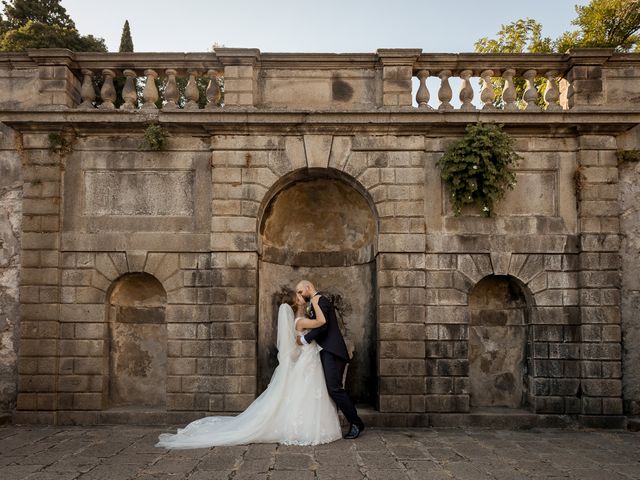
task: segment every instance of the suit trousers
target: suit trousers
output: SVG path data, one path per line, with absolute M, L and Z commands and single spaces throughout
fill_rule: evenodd
M 339 409 L 344 415 L 350 424 L 354 424 L 360 427 L 365 426 L 358 415 L 355 407 L 343 387 L 342 382 L 343 373 L 347 362 L 343 359 L 323 349 L 320 353 L 321 361 L 325 377 L 327 387 L 329 395 L 334 401 Z

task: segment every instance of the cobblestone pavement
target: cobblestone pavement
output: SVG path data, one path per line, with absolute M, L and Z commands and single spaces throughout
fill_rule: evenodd
M 56 480 L 187 479 L 191 480 L 246 479 L 345 479 L 436 479 L 596 479 L 601 480 L 640 479 L 640 434 L 618 431 L 539 430 L 507 431 L 463 429 L 369 429 L 356 441 L 343 440 L 317 447 L 296 447 L 271 444 L 168 451 L 154 447 L 158 434 L 168 430 L 155 427 L 9 427 L 0 427 L 0 480 Z

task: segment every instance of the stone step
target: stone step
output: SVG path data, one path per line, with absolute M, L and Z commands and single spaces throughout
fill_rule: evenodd
M 435 427 L 448 428 L 471 427 L 502 429 L 555 428 L 576 427 L 579 423 L 577 418 L 563 415 L 535 414 L 525 410 L 501 408 L 491 409 L 480 409 L 467 413 L 430 413 L 426 414 L 406 413 L 391 413 L 379 412 L 371 407 L 358 406 L 358 412 L 366 425 L 373 427 L 397 427 L 401 428 L 420 427 Z
M 98 423 L 103 424 L 128 425 L 166 425 L 168 422 L 166 411 L 147 409 L 124 409 L 112 409 L 99 412 Z
M 640 416 L 635 416 L 633 417 L 628 417 L 627 420 L 627 430 L 634 432 L 640 432 Z

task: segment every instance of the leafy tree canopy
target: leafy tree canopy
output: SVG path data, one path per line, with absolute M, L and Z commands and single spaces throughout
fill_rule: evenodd
M 476 52 L 483 53 L 547 53 L 552 52 L 552 40 L 548 37 L 542 37 L 542 25 L 534 19 L 527 18 L 518 20 L 502 26 L 495 39 L 491 39 L 484 37 L 475 42 L 474 46 Z
M 521 19 L 502 26 L 495 39 L 484 37 L 474 43 L 475 51 L 483 53 L 545 53 L 554 52 L 563 53 L 572 48 L 614 48 L 620 51 L 640 50 L 640 0 L 591 0 L 589 4 L 584 6 L 575 6 L 577 16 L 572 22 L 578 30 L 567 31 L 554 40 L 542 36 L 542 25 L 533 19 Z
M 16 29 L 26 25 L 29 21 L 42 23 L 49 25 L 56 25 L 65 28 L 76 29 L 75 24 L 67 13 L 65 8 L 60 5 L 60 0 L 15 0 L 9 1 L 3 0 L 4 10 L 4 22 L 8 29 Z
M 106 52 L 107 50 L 104 40 L 90 35 L 80 35 L 76 28 L 74 23 L 60 3 L 60 0 L 3 0 L 4 9 L 0 23 L 0 51 L 20 51 L 32 48 L 66 48 L 76 51 L 89 51 Z

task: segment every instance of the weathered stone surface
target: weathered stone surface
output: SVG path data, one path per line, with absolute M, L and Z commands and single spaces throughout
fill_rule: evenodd
M 20 266 L 22 206 L 21 175 L 20 161 L 17 155 L 8 151 L 2 151 L 0 155 L 0 415 L 10 412 L 15 408 L 18 365 L 17 352 L 20 328 L 19 301 L 19 282 L 18 278 Z M 0 123 L 0 145 L 5 149 L 12 149 L 15 135 L 5 126 Z
M 471 111 L 468 91 L 462 91 L 463 110 L 449 113 L 449 77 L 478 71 L 488 77 L 509 71 L 488 72 L 483 55 L 424 54 L 418 49 L 383 49 L 374 54 L 263 54 L 255 49 L 219 49 L 213 54 L 141 54 L 125 59 L 113 53 L 96 60 L 110 75 L 121 76 L 120 65 L 142 62 L 152 76 L 167 69 L 189 76 L 206 64 L 225 80 L 225 102 L 195 113 L 196 93 L 188 93 L 186 111 L 156 110 L 112 112 L 105 108 L 115 93 L 107 86 L 95 112 L 85 57 L 64 51 L 6 54 L 0 73 L 4 111 L 0 139 L 0 406 L 10 410 L 19 389 L 17 420 L 69 423 L 133 420 L 132 412 L 101 410 L 110 406 L 149 403 L 140 421 L 194 418 L 200 412 L 236 412 L 245 408 L 264 387 L 273 364 L 273 313 L 282 294 L 304 276 L 340 295 L 349 336 L 357 353 L 349 368 L 347 388 L 356 399 L 381 407 L 394 420 L 423 425 L 431 412 L 467 412 L 480 406 L 526 406 L 539 413 L 582 415 L 585 422 L 613 422 L 620 413 L 638 413 L 636 312 L 638 308 L 637 164 L 618 164 L 615 150 L 640 147 L 636 103 L 637 58 L 609 51 L 585 50 L 558 57 L 503 57 L 515 70 L 550 77 L 563 63 L 559 113 L 552 81 L 547 111 Z M 503 122 L 522 158 L 516 169 L 517 185 L 497 205 L 490 219 L 471 207 L 454 217 L 436 162 L 469 124 L 479 120 Z M 119 279 L 143 270 L 162 284 L 162 302 L 149 305 L 134 294 L 108 310 L 112 298 L 123 293 Z M 428 112 L 423 82 L 417 110 L 412 107 L 412 75 L 441 78 L 439 113 Z M 170 133 L 165 151 L 140 150 L 142 135 L 149 122 L 164 125 Z M 521 290 L 519 295 L 484 295 L 478 309 L 478 290 L 486 280 L 499 278 Z M 380 474 L 392 478 L 421 468 L 380 461 Z M 451 459 L 451 475 L 483 477 L 486 472 Z M 294 470 L 266 470 L 255 465 L 246 471 L 274 477 Z M 509 385 L 509 400 L 496 393 L 496 378 Z M 51 133 L 61 132 L 66 148 L 52 146 Z M 150 82 L 144 97 L 148 107 L 158 94 Z M 191 461 L 177 461 L 175 473 L 186 474 Z M 241 477 L 235 466 L 223 464 L 220 471 Z M 373 478 L 379 474 L 362 466 L 358 473 Z M 141 477 L 163 473 L 150 468 Z M 485 390 L 491 398 L 476 402 Z M 109 472 L 96 467 L 97 478 Z
M 623 235 L 621 254 L 623 258 L 622 271 L 622 285 L 621 324 L 624 334 L 623 362 L 625 374 L 623 387 L 626 413 L 633 415 L 640 415 L 640 320 L 638 313 L 640 309 L 640 256 L 640 208 L 637 200 L 640 196 L 640 164 L 636 162 L 621 165 L 620 173 L 620 189 L 621 231 Z

